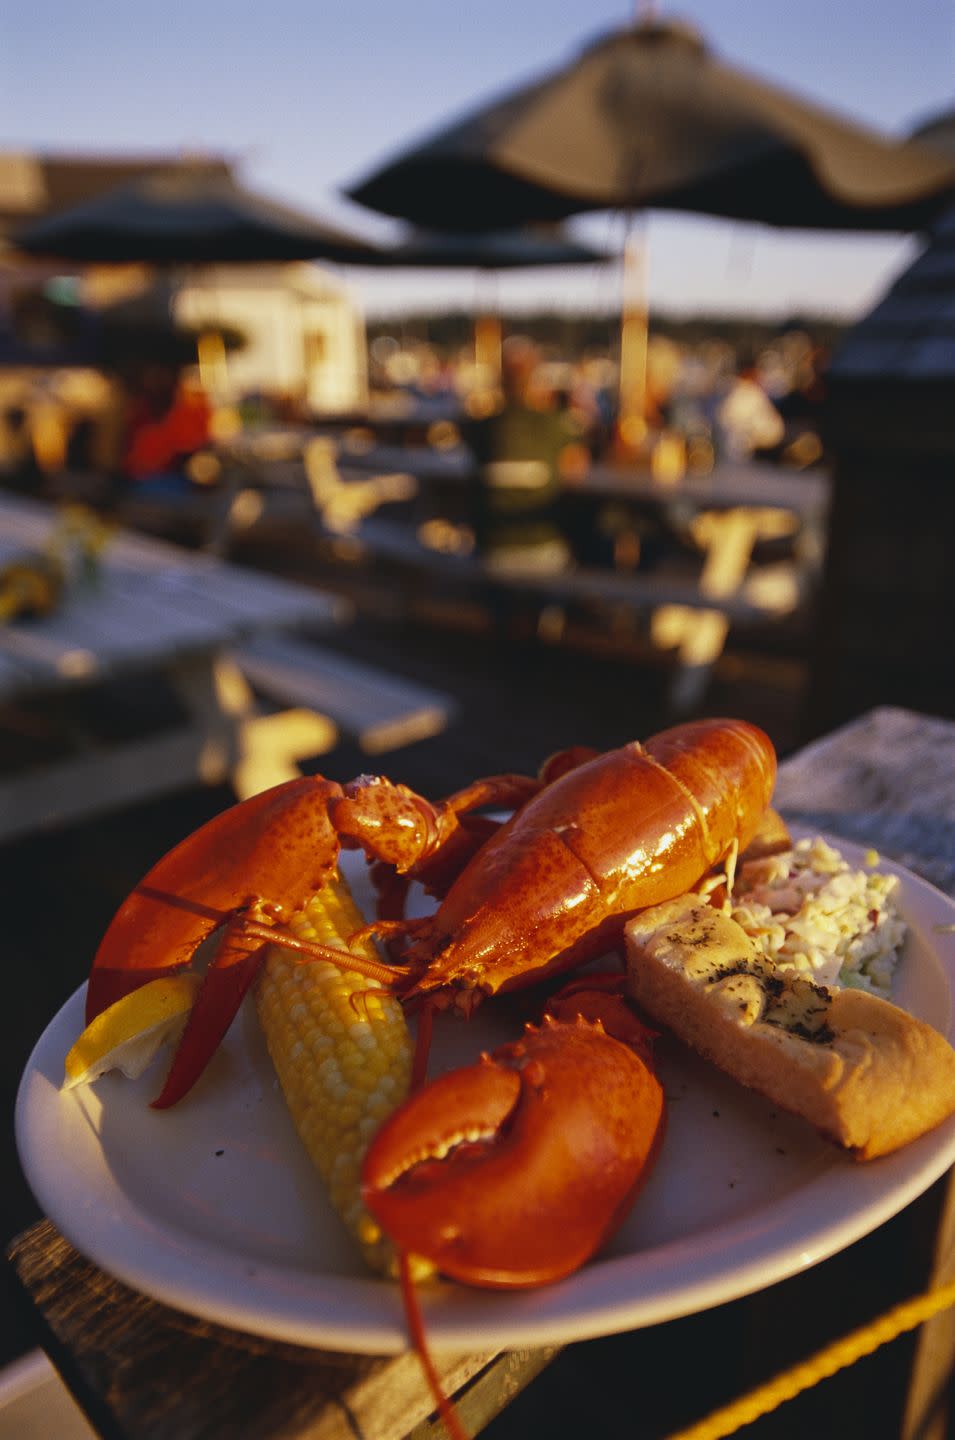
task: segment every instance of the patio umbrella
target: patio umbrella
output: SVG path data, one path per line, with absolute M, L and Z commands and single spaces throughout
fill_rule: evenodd
M 414 231 L 391 247 L 381 247 L 366 263 L 383 267 L 473 269 L 486 271 L 602 263 L 617 258 L 570 237 L 558 227 L 544 227 L 477 233 L 438 232 L 425 229 Z
M 955 108 L 950 108 L 924 121 L 909 133 L 908 138 L 915 143 L 932 149 L 946 156 L 955 164 Z
M 478 229 L 557 219 L 594 210 L 661 208 L 812 229 L 907 230 L 927 224 L 955 189 L 955 165 L 950 158 L 918 145 L 893 141 L 715 58 L 697 31 L 684 23 L 650 19 L 596 40 L 568 65 L 490 102 L 401 154 L 348 191 L 352 199 L 388 214 L 449 229 Z M 620 384 L 621 417 L 637 434 L 644 426 L 647 326 L 642 254 L 632 242 L 626 250 Z
M 67 210 L 49 215 L 14 232 L 10 240 L 23 252 L 85 263 L 145 263 L 165 265 L 194 265 L 229 262 L 281 262 L 312 259 L 342 261 L 368 259 L 376 248 L 352 235 L 247 190 L 218 168 L 183 166 L 136 179 Z
M 380 268 L 421 269 L 471 269 L 485 274 L 507 270 L 609 263 L 618 257 L 574 239 L 559 227 L 551 225 L 505 231 L 488 231 L 473 234 L 434 231 L 423 229 L 413 231 L 392 246 L 382 248 L 362 263 Z M 483 313 L 475 320 L 475 359 L 496 374 L 500 370 L 501 328 L 499 318 L 489 313 Z
M 481 230 L 563 218 L 583 211 L 650 207 L 690 211 L 777 225 L 818 229 L 910 230 L 926 224 L 955 186 L 955 167 L 944 157 L 916 144 L 896 142 L 715 58 L 698 33 L 685 23 L 650 20 L 613 33 L 590 45 L 568 65 L 476 109 L 398 156 L 347 191 L 352 199 L 387 214 L 444 229 Z
M 14 232 L 10 238 L 18 250 L 34 255 L 49 255 L 74 264 L 144 264 L 182 270 L 215 264 L 282 263 L 316 259 L 341 262 L 370 259 L 376 247 L 296 210 L 267 199 L 243 187 L 219 165 L 198 162 L 143 175 L 72 207 L 49 215 Z M 226 367 L 226 348 L 220 323 L 214 318 L 207 323 L 198 349 L 204 382 L 210 373 L 222 380 Z

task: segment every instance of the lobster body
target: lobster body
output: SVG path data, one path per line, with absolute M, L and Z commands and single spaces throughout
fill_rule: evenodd
M 419 929 L 404 958 L 420 975 L 415 988 L 422 994 L 453 986 L 467 991 L 497 993 L 594 957 L 619 940 L 625 923 L 636 911 L 684 893 L 728 853 L 734 841 L 744 849 L 769 803 L 775 779 L 775 753 L 766 735 L 742 721 L 703 721 L 667 730 L 644 745 L 634 742 L 573 768 L 526 803 L 498 833 L 490 838 L 455 882 L 427 926 Z

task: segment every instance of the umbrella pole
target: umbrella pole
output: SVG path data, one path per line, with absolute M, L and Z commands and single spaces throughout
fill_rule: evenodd
M 474 359 L 476 370 L 487 377 L 488 387 L 493 389 L 499 386 L 501 374 L 503 335 L 499 304 L 495 303 L 497 298 L 488 294 L 482 299 L 481 293 L 483 277 L 479 275 L 476 287 L 476 297 L 474 331 Z M 488 291 L 492 288 L 489 282 Z
M 644 235 L 633 225 L 631 216 L 628 226 L 623 258 L 623 286 L 618 393 L 617 445 L 625 456 L 635 457 L 643 452 L 648 432 L 646 409 L 648 337 L 648 311 L 646 265 L 646 247 Z
M 476 365 L 487 373 L 492 383 L 496 383 L 500 376 L 501 365 L 502 329 L 500 317 L 490 312 L 476 316 L 474 338 Z
M 227 402 L 229 381 L 227 354 L 220 321 L 213 317 L 213 310 L 220 309 L 212 296 L 211 284 L 203 285 L 203 268 L 195 265 L 186 265 L 171 271 L 169 308 L 170 318 L 175 321 L 177 309 L 183 308 L 187 323 L 198 330 L 197 347 L 197 363 L 200 385 L 213 407 Z M 183 296 L 186 304 L 181 306 Z

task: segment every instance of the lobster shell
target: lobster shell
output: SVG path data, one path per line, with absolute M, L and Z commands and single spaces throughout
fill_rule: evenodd
M 771 798 L 776 772 L 775 752 L 767 736 L 756 727 L 738 720 L 708 720 L 672 727 L 642 745 L 636 741 L 573 768 L 529 801 L 477 853 L 403 957 L 422 971 L 415 988 L 423 994 L 451 985 L 494 994 L 590 959 L 621 942 L 624 923 L 637 911 L 687 892 L 737 844 L 743 850 L 755 832 Z

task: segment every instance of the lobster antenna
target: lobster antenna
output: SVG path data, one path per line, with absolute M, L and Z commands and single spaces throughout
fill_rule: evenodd
M 412 1276 L 409 1257 L 406 1251 L 399 1250 L 398 1257 L 401 1294 L 409 1331 L 414 1349 L 419 1358 L 426 1379 L 441 1418 L 450 1440 L 470 1440 L 452 1402 L 443 1389 L 430 1353 L 414 1280 Z
M 302 939 L 277 926 L 266 925 L 239 917 L 243 934 L 248 937 L 262 940 L 302 954 L 307 958 L 323 960 L 336 965 L 341 969 L 362 975 L 386 985 L 392 984 L 395 979 L 406 979 L 411 975 L 408 967 L 373 960 L 314 941 Z

